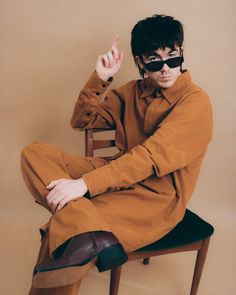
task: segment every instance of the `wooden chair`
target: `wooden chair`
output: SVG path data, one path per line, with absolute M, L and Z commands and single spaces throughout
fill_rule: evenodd
M 183 219 L 174 229 L 161 239 L 151 244 L 133 252 L 128 255 L 128 262 L 140 259 L 143 259 L 143 264 L 148 266 L 151 257 L 167 254 L 188 251 L 198 251 L 196 259 L 190 295 L 196 295 L 198 288 L 204 265 L 207 253 L 211 235 L 214 233 L 214 228 L 208 223 L 199 217 L 199 216 L 187 209 L 186 210 L 185 215 Z M 93 129 L 85 130 L 85 155 L 90 157 L 94 156 L 94 150 L 115 146 L 115 140 L 102 140 L 94 139 L 93 134 L 95 132 L 106 131 L 107 129 Z M 110 282 L 110 290 L 109 295 L 118 295 L 119 284 L 120 280 L 121 270 L 122 266 L 111 269 Z M 110 157 L 102 157 L 108 159 Z

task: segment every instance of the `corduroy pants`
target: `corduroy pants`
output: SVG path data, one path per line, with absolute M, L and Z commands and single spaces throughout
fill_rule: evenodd
M 78 179 L 85 173 L 90 171 L 106 163 L 106 161 L 100 158 L 86 158 L 65 153 L 56 147 L 51 145 L 38 142 L 33 142 L 22 151 L 21 163 L 22 173 L 27 186 L 32 194 L 36 202 L 40 204 L 50 211 L 50 209 L 45 198 L 49 191 L 45 187 L 52 179 L 67 178 Z M 98 230 L 102 230 L 111 231 L 109 227 L 103 219 L 91 201 L 84 197 L 72 202 L 60 211 L 52 216 L 47 226 L 44 226 L 45 234 L 42 240 L 37 263 L 47 262 L 51 260 L 51 255 L 52 251 L 69 238 L 80 233 Z M 32 295 L 54 295 L 74 295 L 78 294 L 80 283 L 78 279 L 81 273 L 81 278 L 94 266 L 91 262 L 82 267 L 74 267 L 72 273 L 72 280 L 76 271 L 76 281 L 69 285 L 59 287 L 41 288 L 49 283 L 50 287 L 54 285 L 53 278 L 48 277 L 51 282 L 45 281 L 46 275 L 42 276 L 42 281 L 38 280 L 31 288 L 29 294 Z M 35 285 L 40 287 L 36 289 Z
M 51 259 L 51 255 L 54 250 L 68 239 L 83 232 L 98 231 L 111 231 L 120 241 L 127 253 L 129 253 L 150 243 L 161 237 L 171 229 L 166 219 L 162 221 L 158 216 L 162 216 L 162 211 L 169 199 L 164 196 L 158 195 L 154 192 L 139 184 L 136 184 L 130 188 L 117 191 L 103 193 L 90 199 L 85 196 L 69 202 L 66 206 L 51 217 L 48 223 L 44 228 L 45 234 L 42 240 L 41 246 L 37 263 L 45 262 Z M 73 179 L 78 179 L 84 174 L 107 163 L 104 159 L 97 157 L 83 157 L 67 153 L 60 149 L 52 145 L 38 142 L 33 142 L 22 151 L 21 164 L 23 177 L 28 187 L 36 202 L 51 211 L 46 201 L 46 197 L 49 191 L 45 188 L 51 181 L 62 178 Z M 34 280 L 29 295 L 61 295 L 74 295 L 78 293 L 80 282 L 82 278 L 95 264 L 89 263 L 83 266 L 60 270 L 63 278 L 63 272 L 71 272 L 71 280 L 59 286 L 54 282 L 55 278 L 48 273 L 42 273 L 42 279 Z M 158 225 L 160 230 L 156 230 Z

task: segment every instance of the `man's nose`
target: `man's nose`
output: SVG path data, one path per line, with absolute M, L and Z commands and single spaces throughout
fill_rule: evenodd
M 165 62 L 161 70 L 161 72 L 164 72 L 169 70 L 169 67 Z

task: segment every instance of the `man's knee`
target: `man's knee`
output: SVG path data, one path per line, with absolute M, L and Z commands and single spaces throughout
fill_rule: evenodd
M 31 143 L 22 149 L 21 154 L 21 167 L 24 168 L 25 164 L 29 162 L 30 156 L 30 155 L 35 152 L 34 151 L 36 146 L 36 142 L 33 142 Z
M 44 155 L 48 154 L 49 155 L 56 152 L 57 151 L 59 151 L 59 149 L 52 145 L 41 142 L 35 141 L 33 141 L 33 142 L 29 144 L 24 148 L 23 149 L 21 153 L 21 159 L 29 161 L 32 157 L 34 157 L 38 155 Z
M 29 154 L 35 153 L 36 152 L 40 149 L 40 145 L 42 145 L 42 143 L 35 141 L 33 141 L 33 142 L 29 144 L 25 147 L 23 149 L 21 153 L 21 157 L 23 158 L 27 158 Z

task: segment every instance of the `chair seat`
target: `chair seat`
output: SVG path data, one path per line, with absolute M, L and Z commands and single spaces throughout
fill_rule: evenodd
M 199 216 L 188 209 L 186 209 L 185 215 L 181 222 L 178 223 L 174 229 L 173 229 L 161 239 L 153 243 L 146 246 L 135 251 L 143 251 L 141 252 L 156 250 L 160 250 L 173 248 L 187 244 L 190 244 L 204 239 L 210 236 L 215 232 L 213 226 L 208 223 L 199 217 Z

